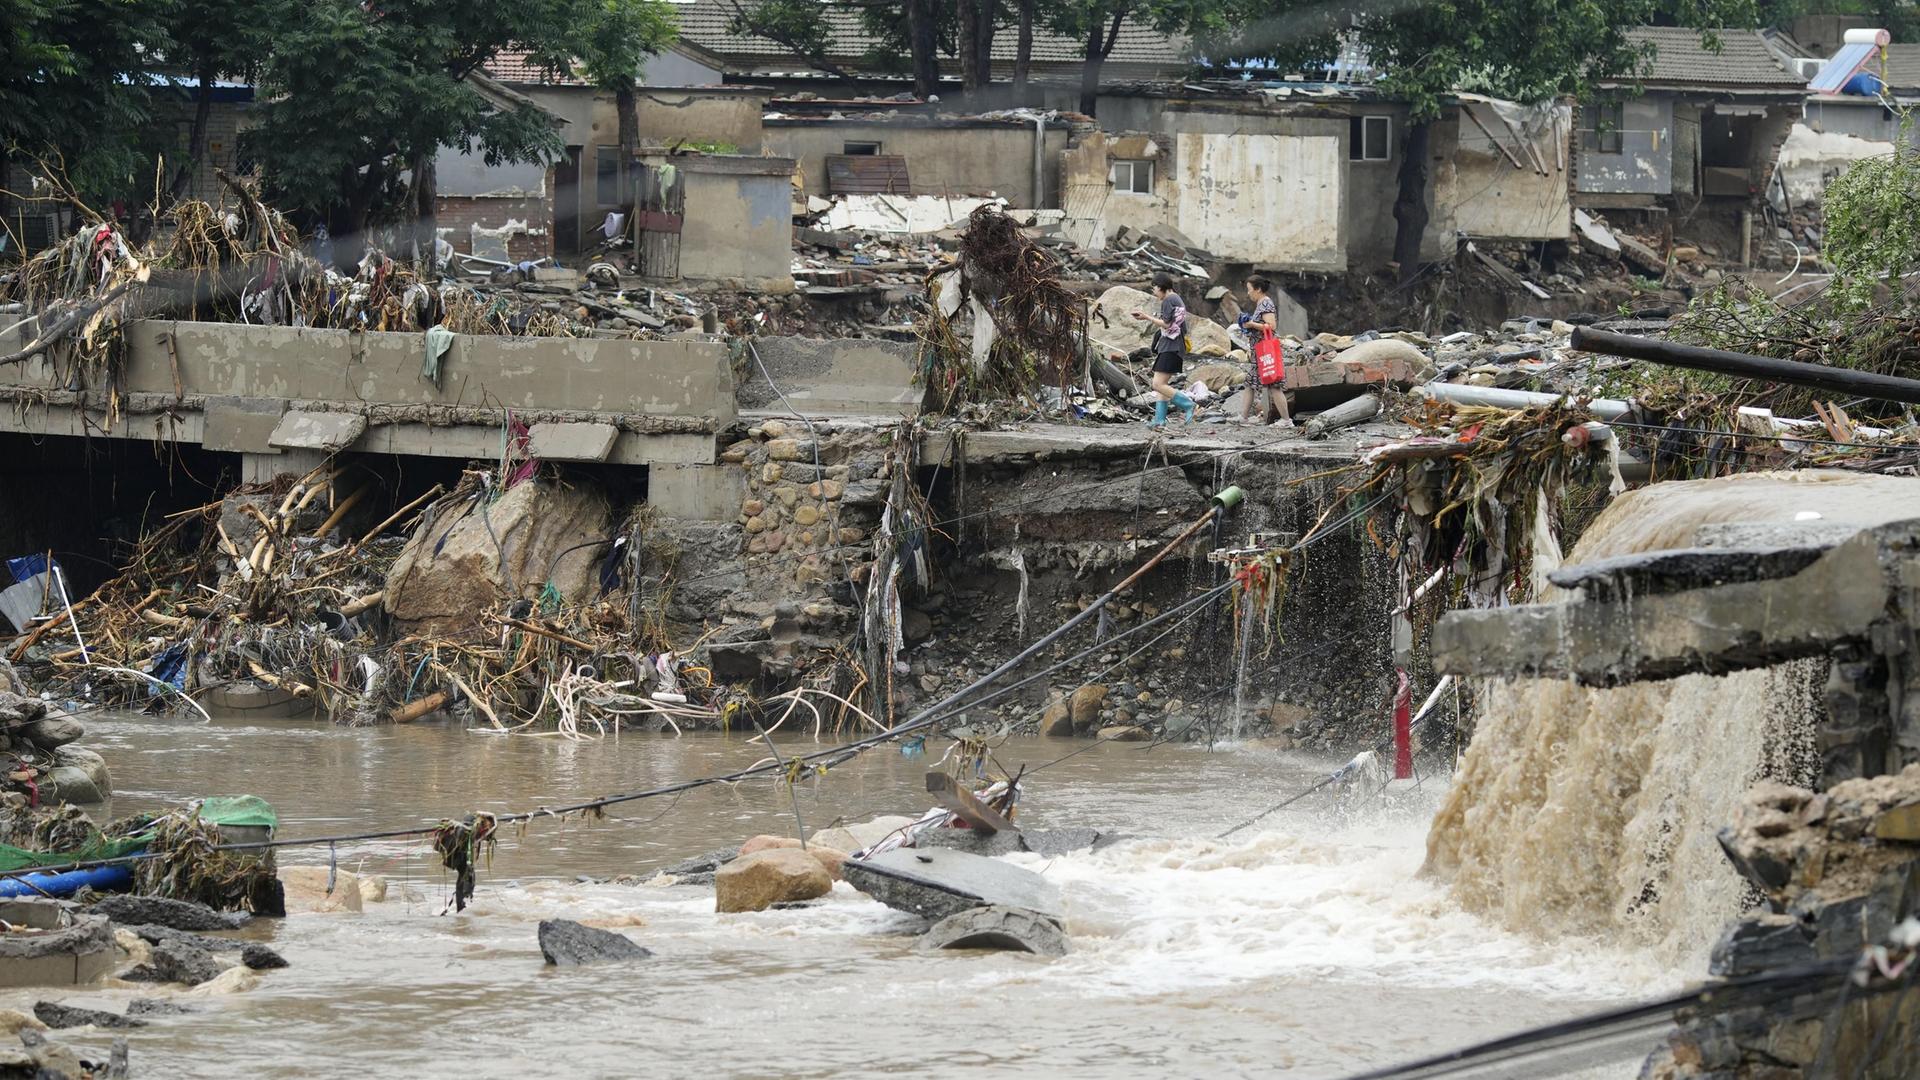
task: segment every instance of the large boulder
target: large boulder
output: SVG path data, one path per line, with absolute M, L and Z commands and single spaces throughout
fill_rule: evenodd
M 558 966 L 580 966 L 602 963 L 642 960 L 653 956 L 652 952 L 618 933 L 586 926 L 569 920 L 546 920 L 539 923 L 537 931 L 539 946 L 547 964 Z
M 333 872 L 332 892 L 328 890 L 330 868 L 325 866 L 291 866 L 278 868 L 279 878 L 284 888 L 285 908 L 288 913 L 308 913 L 359 912 L 363 910 L 364 894 L 358 875 L 344 869 Z
M 43 717 L 26 724 L 14 732 L 42 750 L 51 751 L 80 739 L 85 733 L 84 726 L 77 720 L 59 709 L 47 710 Z
M 229 967 L 212 953 L 180 941 L 168 940 L 154 947 L 151 963 L 153 969 L 163 981 L 197 985 L 211 981 L 222 975 Z
M 402 632 L 441 636 L 471 635 L 477 617 L 504 596 L 533 597 L 550 583 L 567 603 L 585 601 L 598 583 L 597 566 L 605 550 L 589 544 L 608 535 L 609 506 L 604 496 L 592 488 L 533 480 L 520 483 L 490 504 L 485 499 L 449 506 L 416 530 L 389 571 L 385 588 L 385 607 Z
M 103 803 L 112 791 L 110 774 L 104 758 L 96 752 L 67 744 L 52 751 L 54 764 L 50 774 L 56 798 L 69 803 Z
M 1099 345 L 1108 347 L 1108 351 L 1124 354 L 1149 346 L 1159 330 L 1153 324 L 1133 317 L 1136 311 L 1158 316 L 1160 304 L 1150 293 L 1124 286 L 1114 286 L 1103 293 L 1096 305 L 1097 314 L 1089 328 L 1090 337 Z M 1226 357 L 1235 345 L 1225 328 L 1201 316 L 1190 307 L 1195 297 L 1182 296 L 1189 304 L 1187 331 L 1191 357 Z
M 824 895 L 832 889 L 832 878 L 819 860 L 796 848 L 774 848 L 746 855 L 720 868 L 715 875 L 716 911 L 722 913 L 762 911 L 777 903 L 810 900 Z

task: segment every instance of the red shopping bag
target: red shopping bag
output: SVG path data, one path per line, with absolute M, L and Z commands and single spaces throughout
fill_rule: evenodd
M 1278 337 L 1269 331 L 1256 341 L 1253 349 L 1259 382 L 1263 385 L 1273 385 L 1281 382 L 1284 377 L 1284 349 Z

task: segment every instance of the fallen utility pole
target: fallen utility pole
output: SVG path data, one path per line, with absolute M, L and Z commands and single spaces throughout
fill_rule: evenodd
M 1570 343 L 1571 349 L 1655 362 L 1671 366 L 1811 388 L 1842 396 L 1920 404 L 1920 380 L 1672 343 L 1666 341 L 1575 326 Z

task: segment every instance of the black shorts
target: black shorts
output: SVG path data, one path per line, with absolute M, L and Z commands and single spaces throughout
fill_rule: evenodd
M 1184 357 L 1183 353 L 1178 351 L 1162 351 L 1156 352 L 1152 371 L 1156 373 L 1164 373 L 1175 376 L 1183 371 Z

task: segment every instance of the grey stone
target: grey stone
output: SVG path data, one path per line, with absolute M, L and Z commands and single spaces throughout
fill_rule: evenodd
M 145 1026 L 145 1020 L 104 1011 L 70 1006 L 53 1002 L 41 1001 L 35 1003 L 33 1009 L 35 1017 L 50 1028 L 57 1029 L 73 1028 L 89 1025 L 108 1029 L 131 1028 Z
M 937 920 L 979 906 L 1001 906 L 1021 908 L 1057 918 L 1061 907 L 1057 888 L 1040 875 L 996 859 L 941 849 L 896 849 L 862 860 L 848 860 L 842 869 L 846 880 L 857 889 L 894 908 Z
M 1103 834 L 1093 828 L 1063 828 L 1050 830 L 1027 831 L 1022 834 L 1026 850 L 1048 857 L 1055 857 L 1076 851 L 1094 848 Z
M 622 935 L 565 920 L 545 920 L 538 924 L 538 942 L 547 964 L 559 966 L 577 966 L 613 962 L 627 962 L 646 959 L 653 955 L 651 951 L 638 945 Z
M 22 737 L 41 749 L 50 751 L 76 741 L 85 735 L 85 728 L 79 721 L 63 713 L 55 711 L 16 730 L 14 734 Z
M 244 943 L 230 939 L 218 938 L 158 925 L 147 924 L 128 927 L 131 932 L 150 944 L 157 945 L 167 941 L 175 941 L 189 947 L 202 949 L 210 952 L 237 951 L 243 948 Z
M 996 857 L 1027 850 L 1019 832 L 1001 832 L 985 833 L 969 828 L 931 828 L 922 831 L 914 840 L 915 849 L 941 849 L 959 851 L 987 857 Z
M 182 1015 L 198 1011 L 187 1006 L 152 998 L 136 998 L 129 1002 L 126 1012 L 131 1016 L 172 1015 Z
M 1063 956 L 1069 951 L 1066 936 L 1058 922 L 1028 910 L 996 906 L 970 908 L 935 922 L 918 944 L 922 952 L 949 949 L 974 949 L 1019 951 L 1049 956 Z
M 218 977 L 228 968 L 210 952 L 179 941 L 167 941 L 156 946 L 153 951 L 152 966 L 164 981 L 197 985 Z
M 276 951 L 266 945 L 257 943 L 248 943 L 242 950 L 241 962 L 244 966 L 254 971 L 281 969 L 290 966 L 288 961 Z
M 689 858 L 662 868 L 659 872 L 680 877 L 701 874 L 710 874 L 721 866 L 737 857 L 739 850 L 738 846 L 720 849 Z
M 169 899 L 122 894 L 105 897 L 95 903 L 90 910 L 122 925 L 133 926 L 157 926 L 186 931 L 210 931 L 234 929 L 246 924 L 251 917 L 243 913 L 222 913 L 201 904 Z
M 1715 977 L 1732 978 L 1756 974 L 1768 970 L 1811 962 L 1815 959 L 1812 943 L 1799 921 L 1787 915 L 1761 914 L 1744 919 L 1729 927 L 1714 947 L 1708 972 Z

